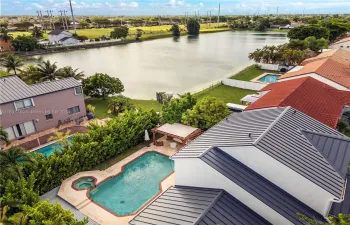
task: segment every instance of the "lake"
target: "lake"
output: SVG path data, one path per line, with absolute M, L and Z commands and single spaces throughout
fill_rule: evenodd
M 258 48 L 262 48 L 265 45 L 279 45 L 287 42 L 286 33 L 268 32 L 233 31 L 208 34 L 200 34 L 198 38 L 183 36 L 177 39 L 171 38 L 167 38 L 124 45 L 50 54 L 41 56 L 44 60 L 49 60 L 52 62 L 57 62 L 58 67 L 69 66 L 80 69 L 88 76 L 92 75 L 97 72 L 102 73 L 106 73 L 111 76 L 120 78 L 125 87 L 124 95 L 136 99 L 156 99 L 156 92 L 160 91 L 182 93 L 189 91 L 198 91 L 235 73 L 252 63 L 248 58 L 248 54 Z

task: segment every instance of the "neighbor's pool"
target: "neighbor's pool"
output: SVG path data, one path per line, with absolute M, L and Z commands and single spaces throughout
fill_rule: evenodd
M 62 146 L 61 146 L 55 142 L 56 143 L 53 143 L 44 147 L 36 149 L 37 150 L 32 151 L 32 153 L 37 153 L 45 155 L 43 156 L 48 156 L 54 153 L 56 150 L 59 151 L 61 150 Z M 73 136 L 69 136 L 71 137 L 66 138 L 70 141 L 72 140 Z
M 278 81 L 278 77 L 281 75 L 273 74 L 268 74 L 264 76 L 260 78 L 259 77 L 259 81 L 269 83 L 274 83 Z
M 144 154 L 140 157 L 126 166 L 120 175 L 111 178 L 99 185 L 89 193 L 89 195 L 93 201 L 111 211 L 119 215 L 133 214 L 160 191 L 159 187 L 159 183 L 174 170 L 173 165 L 174 165 L 173 160 L 169 159 L 169 157 L 153 152 L 149 152 Z

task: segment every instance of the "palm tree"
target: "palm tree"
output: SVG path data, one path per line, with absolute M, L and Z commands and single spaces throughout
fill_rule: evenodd
M 14 170 L 20 178 L 22 175 L 22 167 L 24 163 L 32 163 L 33 161 L 31 157 L 31 155 L 26 153 L 23 148 L 16 146 L 12 146 L 14 147 L 11 147 L 5 151 L 0 151 L 0 167 L 1 171 L 12 170 Z
M 5 67 L 7 70 L 7 72 L 11 72 L 9 71 L 13 70 L 15 75 L 17 75 L 17 70 L 20 71 L 21 71 L 20 69 L 24 64 L 22 59 L 13 55 L 14 54 L 8 54 L 7 57 L 2 58 L 0 62 L 1 66 Z
M 57 67 L 56 62 L 52 64 L 51 63 L 48 59 L 47 61 L 44 61 L 37 65 L 37 67 L 38 73 L 40 77 L 40 81 L 49 81 L 56 80 L 57 76 Z
M 0 143 L 2 142 L 6 144 L 7 145 L 11 144 L 10 143 L 10 140 L 8 138 L 8 133 L 4 130 L 2 126 L 0 126 Z M 1 146 L 0 144 L 0 148 L 1 150 Z
M 0 39 L 5 41 L 6 42 L 12 39 L 12 38 L 8 33 L 8 29 L 5 27 L 1 27 L 0 30 Z
M 39 27 L 35 26 L 32 31 L 32 34 L 31 35 L 36 38 L 39 39 L 43 37 L 43 32 Z
M 85 77 L 84 72 L 78 72 L 78 69 L 72 70 L 74 69 L 70 66 L 66 66 L 68 67 L 65 67 L 58 69 L 57 74 L 58 74 L 57 76 L 61 78 L 65 78 L 72 77 L 78 80 L 81 80 Z

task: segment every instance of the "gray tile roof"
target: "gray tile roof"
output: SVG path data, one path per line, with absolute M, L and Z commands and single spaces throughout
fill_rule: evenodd
M 63 90 L 79 86 L 81 86 L 80 82 L 73 78 L 67 78 L 53 81 L 45 82 L 33 85 L 28 85 L 22 81 L 18 76 L 12 75 L 13 76 L 8 76 L 0 78 L 0 105 L 5 103 L 36 96 Z
M 238 113 L 234 113 L 216 125 L 200 136 L 172 157 L 173 159 L 186 157 L 198 157 L 211 147 L 229 147 L 253 145 L 273 158 L 287 166 L 335 196 L 341 198 L 345 181 L 343 172 L 338 174 L 337 167 L 339 171 L 343 171 L 350 159 L 350 155 L 346 153 L 342 154 L 332 155 L 332 160 L 327 160 L 323 153 L 328 149 L 315 148 L 306 136 L 305 132 L 314 132 L 321 133 L 329 137 L 329 141 L 331 138 L 348 140 L 345 136 L 337 131 L 306 115 L 290 107 L 284 108 L 273 108 L 254 110 Z M 343 153 L 342 145 L 338 145 L 338 150 Z
M 332 215 L 337 216 L 339 213 L 344 214 L 350 214 L 350 167 L 347 174 L 347 182 L 346 187 L 347 187 L 345 192 L 344 199 L 342 202 L 338 203 L 333 203 L 330 211 L 330 215 Z
M 336 136 L 315 132 L 303 131 L 304 134 L 313 145 L 326 159 L 338 172 L 344 179 L 348 171 L 348 167 L 349 163 L 348 159 L 350 158 L 350 139 L 348 138 Z
M 194 157 L 198 157 L 212 146 L 222 146 L 220 147 L 229 146 L 237 146 L 252 145 L 253 143 L 271 124 L 284 110 L 284 108 L 274 108 L 272 109 L 263 109 L 248 111 L 241 113 L 233 113 L 225 119 L 208 130 L 173 156 L 171 158 Z
M 57 195 L 59 188 L 60 187 L 57 187 L 55 188 L 41 196 L 40 197 L 41 200 L 46 200 L 52 203 L 58 202 L 65 210 L 67 210 L 71 211 L 74 215 L 75 218 L 80 221 L 81 220 L 85 219 L 83 218 L 88 218 L 88 222 L 87 225 L 97 225 L 99 224 L 89 218 L 78 210 L 73 206 L 58 196 Z
M 154 224 L 161 225 L 171 225 L 176 224 L 183 225 L 198 224 L 203 225 L 208 224 L 212 225 L 221 224 L 247 224 L 268 225 L 270 223 L 254 212 L 232 196 L 223 190 L 192 187 L 175 186 L 170 188 L 157 198 L 148 206 L 129 222 L 129 224 L 134 225 Z
M 57 35 L 63 32 L 63 30 L 57 29 L 54 30 L 48 33 L 50 35 Z
M 299 220 L 297 213 L 300 213 L 310 218 L 313 218 L 321 222 L 326 222 L 323 216 L 282 189 L 231 156 L 217 147 L 213 147 L 202 156 L 200 159 L 248 192 L 252 195 L 290 221 L 294 224 L 305 224 Z

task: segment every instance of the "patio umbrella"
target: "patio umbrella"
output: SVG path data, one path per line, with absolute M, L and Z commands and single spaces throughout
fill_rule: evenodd
M 149 141 L 150 139 L 149 135 L 147 130 L 145 130 L 145 136 L 144 137 L 145 141 Z

